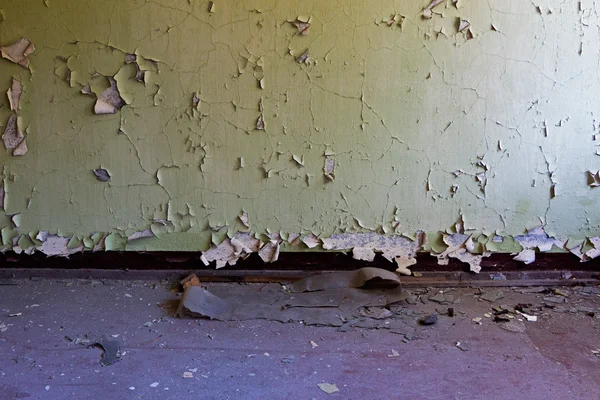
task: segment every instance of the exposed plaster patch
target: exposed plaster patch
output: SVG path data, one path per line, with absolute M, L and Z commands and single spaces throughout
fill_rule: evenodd
M 547 234 L 542 226 L 538 226 L 538 227 L 528 230 L 526 235 L 520 235 L 513 237 L 524 249 L 513 259 L 524 262 L 525 264 L 529 264 L 535 261 L 535 251 L 536 247 L 540 252 L 548 252 L 555 246 L 560 249 L 564 249 L 567 242 L 567 240 L 562 240 L 551 237 Z
M 360 260 L 373 261 L 376 252 L 381 252 L 384 258 L 391 262 L 396 262 L 399 270 L 398 272 L 407 273 L 409 266 L 416 264 L 416 254 L 422 247 L 425 236 L 421 233 L 417 234 L 417 240 L 413 240 L 404 236 L 398 235 L 389 236 L 372 232 L 369 233 L 335 234 L 330 237 L 322 239 L 324 250 L 347 250 L 352 249 L 353 254 L 353 258 Z
M 48 256 L 60 256 L 67 257 L 72 254 L 83 251 L 83 245 L 76 248 L 69 248 L 69 244 L 71 240 L 71 238 L 62 237 L 58 235 L 50 234 L 46 231 L 40 231 L 36 237 L 37 240 L 42 242 L 41 246 L 37 246 L 37 249 L 43 253 Z

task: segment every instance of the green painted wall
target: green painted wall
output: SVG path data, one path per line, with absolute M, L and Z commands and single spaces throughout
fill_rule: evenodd
M 0 86 L 8 90 L 16 79 L 24 87 L 17 109 L 12 111 L 7 95 L 0 100 L 0 125 L 10 148 L 1 153 L 5 193 L 1 218 L 3 248 L 59 254 L 85 249 L 174 250 L 205 250 L 216 244 L 206 259 L 226 262 L 260 249 L 266 261 L 276 258 L 279 248 L 301 250 L 318 244 L 333 250 L 355 248 L 355 257 L 369 259 L 374 249 L 411 262 L 415 250 L 431 251 L 443 260 L 452 256 L 477 265 L 476 255 L 488 251 L 571 250 L 584 259 L 594 258 L 599 224 L 600 176 L 592 176 L 600 167 L 599 24 L 593 2 L 445 0 L 426 13 L 427 1 L 302 1 L 166 0 L 144 1 L 5 0 L 0 3 L 0 42 L 6 57 L 0 60 Z M 36 47 L 23 48 L 8 47 L 23 36 Z M 11 130 L 11 115 L 24 138 Z M 516 238 L 537 225 L 544 228 Z M 531 253 L 520 253 L 529 262 Z

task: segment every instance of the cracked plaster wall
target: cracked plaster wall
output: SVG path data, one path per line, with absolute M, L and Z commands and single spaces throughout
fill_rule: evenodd
M 598 1 L 447 0 L 422 13 L 429 3 L 421 1 L 167 0 L 143 1 L 5 0 L 0 3 L 0 44 L 5 47 L 24 37 L 36 46 L 27 65 L 0 58 L 0 83 L 7 91 L 16 79 L 24 87 L 17 110 L 12 110 L 8 95 L 0 100 L 0 131 L 5 131 L 13 114 L 26 142 L 25 155 L 2 151 L 3 209 L 0 218 L 3 248 L 62 255 L 81 250 L 208 250 L 206 260 L 231 261 L 255 251 L 270 262 L 283 250 L 322 249 L 340 250 L 356 247 L 355 257 L 369 259 L 374 251 L 410 260 L 416 250 L 431 251 L 443 261 L 452 256 L 471 263 L 475 253 L 520 252 L 527 263 L 530 251 L 570 250 L 584 259 L 593 257 L 600 223 L 598 207 L 600 116 Z M 517 239 L 528 229 L 544 243 Z M 399 234 L 404 241 L 384 239 Z M 375 237 L 354 234 L 373 232 Z

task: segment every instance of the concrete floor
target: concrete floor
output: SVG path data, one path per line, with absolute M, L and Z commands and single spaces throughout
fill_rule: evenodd
M 331 327 L 312 327 L 297 323 L 283 323 L 260 320 L 229 322 L 168 318 L 164 301 L 177 297 L 164 284 L 147 282 L 42 280 L 38 281 L 15 281 L 13 285 L 0 285 L 0 399 L 322 399 L 600 399 L 600 358 L 590 350 L 600 349 L 599 314 L 592 316 L 589 309 L 599 310 L 600 295 L 567 289 L 566 303 L 560 305 L 559 310 L 546 308 L 539 312 L 537 323 L 524 321 L 526 333 L 515 333 L 503 329 L 484 314 L 491 312 L 492 303 L 478 299 L 477 289 L 458 289 L 450 291 L 456 300 L 449 306 L 426 300 L 435 290 L 421 296 L 423 300 L 405 307 L 419 313 L 429 313 L 452 306 L 457 314 L 454 318 L 439 316 L 437 324 L 419 329 L 412 341 L 383 329 L 375 330 L 357 329 L 342 333 Z M 64 336 L 72 338 L 88 333 L 107 336 L 121 342 L 122 360 L 105 367 L 100 365 L 102 350 L 74 344 Z M 529 303 L 541 306 L 548 294 L 522 294 L 507 288 L 497 304 Z M 319 383 L 336 384 L 340 392 L 327 394 L 318 387 Z M 230 291 L 238 290 L 244 286 L 230 283 Z M 190 372 L 193 377 L 184 379 L 183 372 Z M 479 325 L 473 318 L 482 318 Z

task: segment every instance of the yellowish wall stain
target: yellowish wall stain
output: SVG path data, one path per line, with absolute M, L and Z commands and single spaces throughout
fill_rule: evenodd
M 83 249 L 203 250 L 231 239 L 239 232 L 251 232 L 261 243 L 228 251 L 240 255 L 263 249 L 264 260 L 273 260 L 275 247 L 298 250 L 311 247 L 300 239 L 311 233 L 321 239 L 337 234 L 376 232 L 379 238 L 403 234 L 416 244 L 419 230 L 428 234 L 419 249 L 462 259 L 452 249 L 450 234 L 466 235 L 454 245 L 470 255 L 490 251 L 520 251 L 528 247 L 511 238 L 540 225 L 562 250 L 591 248 L 599 229 L 598 193 L 588 172 L 597 172 L 600 132 L 598 64 L 600 41 L 593 1 L 444 1 L 432 8 L 431 18 L 424 18 L 425 1 L 232 1 L 176 0 L 142 1 L 6 0 L 0 4 L 0 44 L 5 47 L 24 37 L 35 45 L 28 68 L 6 59 L 0 60 L 0 85 L 8 91 L 14 78 L 24 86 L 18 109 L 12 112 L 7 95 L 0 100 L 1 131 L 14 113 L 29 151 L 18 157 L 10 150 L 1 153 L 5 194 L 1 222 L 4 248 L 38 248 L 52 255 L 46 234 L 56 242 L 56 254 Z M 350 246 L 386 252 L 363 238 Z

